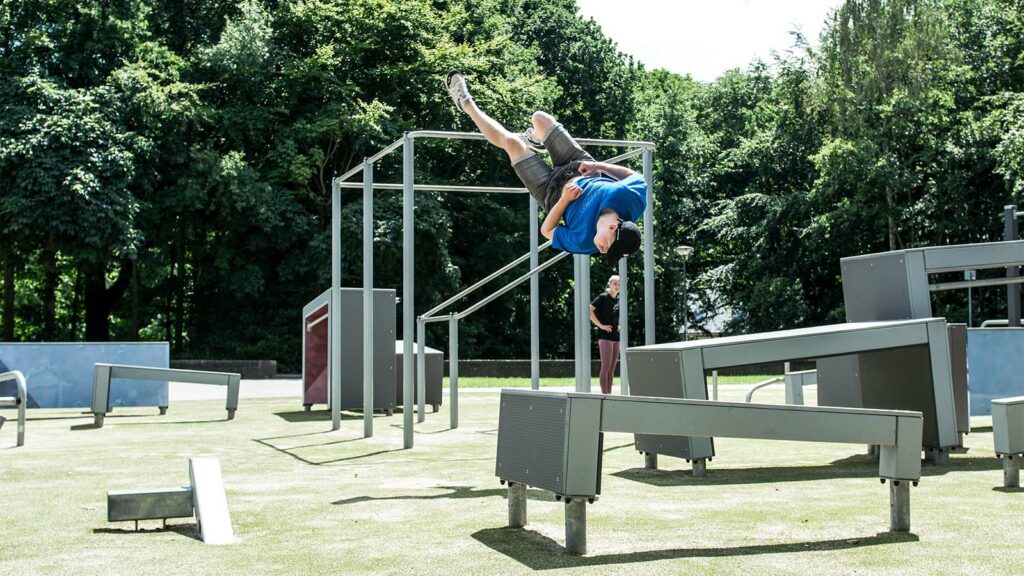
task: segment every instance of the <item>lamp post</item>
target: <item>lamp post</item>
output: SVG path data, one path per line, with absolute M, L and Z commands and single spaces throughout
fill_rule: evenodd
M 692 246 L 680 245 L 675 248 L 676 252 L 683 258 L 683 280 L 684 284 L 683 305 L 683 309 L 684 315 L 683 319 L 682 332 L 684 341 L 688 340 L 688 284 L 686 274 L 686 263 L 693 250 Z

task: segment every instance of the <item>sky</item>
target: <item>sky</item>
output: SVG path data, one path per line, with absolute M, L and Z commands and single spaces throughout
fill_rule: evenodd
M 842 0 L 628 0 L 577 0 L 582 16 L 593 18 L 624 53 L 630 54 L 643 63 L 647 69 L 664 68 L 680 74 L 690 74 L 695 80 L 712 81 L 731 68 L 745 68 L 756 58 L 769 59 L 773 50 L 783 53 L 794 44 L 790 32 L 797 27 L 815 47 L 828 13 L 842 4 Z

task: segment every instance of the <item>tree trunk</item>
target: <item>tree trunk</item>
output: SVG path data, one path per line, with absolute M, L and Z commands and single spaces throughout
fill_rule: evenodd
M 185 262 L 186 258 L 185 247 L 187 235 L 183 225 L 178 229 L 178 240 L 175 253 L 176 257 L 176 262 L 177 278 L 175 286 L 175 300 L 176 304 L 175 317 L 175 332 L 174 349 L 178 354 L 182 353 L 184 346 L 184 339 L 183 335 L 185 322 L 186 296 L 186 289 L 187 283 Z
M 80 268 L 76 268 L 75 278 L 73 286 L 73 292 L 71 305 L 70 324 L 67 342 L 78 341 L 78 328 L 81 317 L 82 291 L 82 273 Z
M 15 278 L 13 257 L 11 247 L 6 247 L 3 256 L 3 280 L 2 313 L 2 332 L 0 332 L 0 337 L 3 341 L 14 342 L 14 325 L 15 319 L 14 315 L 15 293 Z
M 56 293 L 59 283 L 56 258 L 57 257 L 55 233 L 50 231 L 47 238 L 47 243 L 42 254 L 42 263 L 44 272 L 42 301 L 44 305 L 43 322 L 41 337 L 43 341 L 56 341 Z
M 106 285 L 105 264 L 94 264 L 86 265 L 85 274 L 86 340 L 92 342 L 105 342 L 110 340 L 110 312 L 115 304 L 123 297 L 131 278 L 131 270 L 134 266 L 134 261 L 127 260 L 122 263 L 117 279 L 108 289 Z

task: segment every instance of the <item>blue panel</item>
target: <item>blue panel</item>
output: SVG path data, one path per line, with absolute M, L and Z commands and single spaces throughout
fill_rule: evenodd
M 968 384 L 970 396 L 970 415 L 991 415 L 991 399 L 1024 395 L 1024 374 L 1019 366 L 1024 356 L 1024 329 L 998 328 L 968 329 Z
M 87 407 L 91 406 L 94 363 L 124 364 L 165 368 L 169 367 L 169 346 L 167 342 L 137 343 L 0 343 L 0 371 L 19 370 L 25 374 L 29 399 L 28 407 L 55 408 Z M 115 379 L 111 383 L 110 406 L 168 406 L 168 382 L 158 382 Z M 8 395 L 3 387 L 9 383 L 0 383 L 0 395 Z

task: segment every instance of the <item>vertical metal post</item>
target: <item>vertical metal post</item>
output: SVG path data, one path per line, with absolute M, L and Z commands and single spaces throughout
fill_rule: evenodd
M 889 480 L 890 492 L 890 531 L 899 532 L 910 532 L 910 482 L 905 480 Z
M 539 335 L 540 325 L 539 312 L 540 306 L 539 275 L 534 274 L 530 280 L 530 308 L 531 340 L 530 348 L 531 352 L 531 387 L 534 391 L 539 389 L 540 377 L 540 366 Z M 539 256 L 538 251 L 539 241 L 538 204 L 535 198 L 530 194 L 529 204 L 530 208 L 529 216 L 530 244 L 530 270 L 536 269 L 539 264 Z
M 566 553 L 576 555 L 585 555 L 587 550 L 586 545 L 586 508 L 587 500 L 584 498 L 567 498 L 565 502 L 565 521 L 566 543 Z
M 712 373 L 712 399 L 717 402 L 719 398 L 718 375 L 718 370 L 713 370 Z
M 620 277 L 619 310 L 620 343 L 619 350 L 620 390 L 621 395 L 629 395 L 628 371 L 626 351 L 628 347 L 628 280 L 627 276 L 628 270 L 628 257 L 624 257 L 619 260 L 618 267 L 618 274 Z
M 458 319 L 455 314 L 451 314 L 449 321 L 449 355 L 450 359 L 449 374 L 449 387 L 450 395 L 449 399 L 450 411 L 450 428 L 454 429 L 458 428 L 458 326 Z
M 373 436 L 374 384 L 374 309 L 373 284 L 373 164 L 364 160 L 363 165 L 363 356 L 363 411 L 364 437 L 368 438 Z
M 525 526 L 527 522 L 527 488 L 525 484 L 514 482 L 508 482 L 508 502 L 509 528 L 521 528 Z
M 414 159 L 414 140 L 406 135 L 403 144 L 403 289 L 402 293 L 403 315 L 403 448 L 408 449 L 413 447 L 413 407 L 415 372 L 413 353 L 414 329 Z
M 583 369 L 583 392 L 591 393 L 593 368 L 591 358 L 592 354 L 590 308 L 591 279 L 590 274 L 590 255 L 581 255 L 581 282 L 580 315 L 581 365 Z
M 329 400 L 332 417 L 332 430 L 340 430 L 340 409 L 341 367 L 340 363 L 341 349 L 341 316 L 340 295 L 341 273 L 340 261 L 341 257 L 340 234 L 341 187 L 335 179 L 332 183 L 332 228 L 331 289 L 329 311 L 329 344 Z
M 1007 286 L 1007 303 L 1008 327 L 1019 327 L 1021 315 L 1020 292 L 1020 284 L 1012 284 Z M 1019 235 L 1016 205 L 1004 205 L 1005 231 L 1005 235 L 1004 239 L 1008 241 L 1017 240 Z M 1020 267 L 1016 266 L 1007 267 L 1006 277 L 1016 277 L 1020 275 Z
M 1021 458 L 1015 458 L 1013 454 L 1008 454 L 1002 457 L 1002 487 L 1007 488 L 1020 488 L 1021 484 Z
M 573 302 L 574 316 L 574 323 L 573 327 L 574 339 L 574 362 L 575 384 L 575 391 L 579 392 L 583 392 L 582 376 L 583 372 L 581 364 L 582 355 L 581 350 L 580 317 L 581 285 L 581 256 L 573 255 L 574 273 L 574 298 Z
M 644 291 L 645 314 L 645 345 L 655 344 L 655 327 L 654 254 L 653 249 L 654 245 L 653 188 L 653 167 L 652 154 L 650 148 L 645 148 L 642 153 L 644 178 L 647 185 L 647 202 L 644 217 Z
M 416 355 L 416 368 L 417 380 L 416 393 L 417 415 L 417 422 L 424 422 L 425 418 L 425 347 L 425 324 L 421 319 L 417 319 L 417 334 L 416 345 L 418 352 Z

